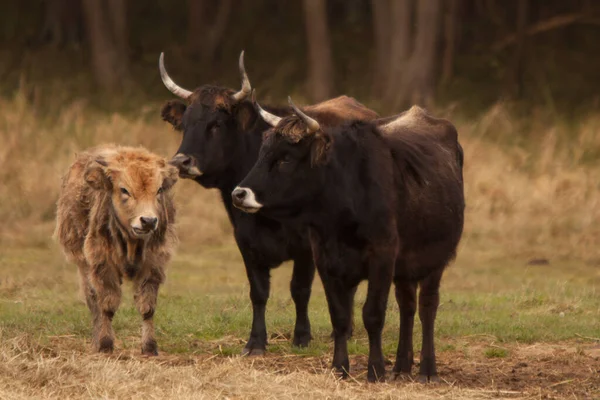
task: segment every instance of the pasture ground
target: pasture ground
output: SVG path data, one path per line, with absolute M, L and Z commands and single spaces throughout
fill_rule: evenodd
M 76 267 L 67 264 L 51 237 L 60 178 L 78 151 L 103 142 L 142 145 L 166 157 L 175 153 L 180 138 L 158 118 L 160 104 L 147 104 L 131 115 L 97 113 L 87 107 L 84 100 L 61 106 L 55 115 L 38 115 L 21 92 L 12 99 L 0 99 L 0 378 L 0 399 L 43 398 L 273 398 L 394 398 L 414 399 L 563 398 L 600 399 L 600 151 L 600 116 L 592 115 L 575 123 L 547 118 L 514 119 L 500 103 L 473 122 L 448 115 L 457 126 L 465 154 L 466 225 L 457 260 L 444 275 L 436 331 L 441 384 L 424 386 L 401 379 L 375 385 L 365 383 L 367 340 L 360 316 L 365 293 L 364 283 L 359 289 L 356 304 L 355 334 L 349 344 L 352 378 L 341 383 L 328 370 L 331 359 L 330 323 L 320 281 L 316 278 L 309 308 L 314 340 L 306 350 L 290 347 L 295 313 L 288 289 L 291 270 L 288 264 L 274 271 L 267 317 L 270 344 L 264 358 L 238 357 L 249 332 L 252 314 L 242 261 L 231 237 L 231 230 L 217 194 L 184 180 L 175 187 L 181 243 L 160 294 L 156 323 L 160 356 L 150 359 L 139 356 L 140 318 L 133 306 L 131 288 L 126 284 L 122 305 L 115 318 L 116 352 L 109 356 L 90 353 L 91 324 L 87 309 L 78 295 Z M 384 352 L 392 364 L 395 359 L 398 327 L 397 304 L 391 296 L 384 334 Z M 420 350 L 420 325 L 415 323 L 415 350 Z

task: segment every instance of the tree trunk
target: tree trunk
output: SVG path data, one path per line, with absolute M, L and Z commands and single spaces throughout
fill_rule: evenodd
M 524 66 L 525 46 L 529 9 L 529 0 L 521 0 L 518 2 L 517 13 L 517 23 L 516 44 L 513 56 L 506 74 L 506 84 L 505 88 L 506 96 L 510 98 L 518 98 L 522 96 L 523 86 L 522 78 Z
M 226 30 L 232 9 L 232 0 L 223 0 L 216 2 L 208 3 L 204 0 L 190 0 L 188 27 L 188 49 L 191 54 L 195 56 L 200 56 L 203 61 L 208 62 L 212 62 Z
M 388 81 L 390 54 L 389 55 L 391 31 L 390 30 L 391 21 L 390 12 L 390 0 L 372 0 L 373 27 L 373 31 L 375 46 L 375 63 L 373 71 L 372 96 L 379 97 L 384 94 L 384 90 Z
M 435 89 L 436 53 L 441 22 L 440 16 L 442 4 L 441 0 L 418 0 L 417 5 L 417 22 L 414 49 L 407 65 L 401 76 L 401 83 L 395 99 L 392 103 L 394 108 L 403 107 L 413 104 L 430 105 L 433 100 Z
M 108 0 L 108 14 L 111 24 L 112 32 L 112 36 L 118 52 L 119 60 L 127 60 L 129 57 L 129 41 L 127 25 L 127 4 L 126 0 Z
M 304 0 L 305 26 L 307 37 L 309 66 L 308 64 L 309 73 L 308 86 L 312 100 L 316 102 L 330 98 L 333 90 L 333 70 L 330 41 L 327 22 L 326 7 L 326 0 Z
M 105 3 L 101 0 L 83 0 L 83 8 L 91 51 L 91 55 L 92 67 L 96 81 L 101 88 L 106 91 L 116 91 L 125 84 L 128 61 L 126 57 L 119 57 L 119 48 L 112 36 L 113 28 L 113 22 L 106 10 Z
M 442 66 L 442 83 L 448 83 L 452 78 L 454 70 L 454 62 L 457 43 L 457 39 L 459 27 L 459 18 L 460 0 L 447 0 L 445 3 L 444 28 L 444 46 Z
M 388 60 L 388 72 L 386 76 L 385 86 L 387 89 L 385 96 L 386 102 L 394 103 L 396 97 L 411 53 L 411 45 L 413 36 L 411 29 L 413 22 L 412 10 L 413 8 L 412 0 L 391 0 L 390 16 L 392 20 L 390 34 L 390 48 L 387 54 Z

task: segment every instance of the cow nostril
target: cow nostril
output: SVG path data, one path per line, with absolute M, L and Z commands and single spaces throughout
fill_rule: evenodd
M 158 219 L 155 217 L 140 217 L 140 221 L 143 229 L 155 229 Z
M 191 158 L 192 157 L 187 157 L 181 161 L 181 165 L 184 167 L 190 167 L 192 163 Z
M 242 200 L 246 197 L 247 193 L 248 192 L 244 189 L 236 189 L 233 194 L 238 200 Z

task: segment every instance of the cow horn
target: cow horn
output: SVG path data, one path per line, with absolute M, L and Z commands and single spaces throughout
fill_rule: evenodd
M 257 103 L 255 94 L 255 90 L 253 88 L 252 93 L 252 102 L 255 107 L 263 120 L 273 127 L 277 126 L 281 120 L 282 118 L 270 113 L 266 111 Z
M 164 63 L 164 54 L 162 51 L 159 58 L 159 67 L 161 78 L 163 82 L 167 89 L 177 96 L 187 100 L 192 93 L 192 92 L 185 89 L 177 85 L 169 76 L 165 68 Z
M 320 126 L 318 122 L 305 114 L 297 107 L 295 105 L 292 100 L 290 96 L 288 96 L 288 101 L 294 112 L 307 126 L 307 133 L 313 133 L 319 130 Z
M 239 68 L 242 79 L 242 85 L 241 90 L 236 93 L 232 95 L 232 99 L 237 103 L 245 99 L 251 92 L 252 88 L 247 74 L 245 70 L 244 61 L 244 51 L 242 51 L 239 58 Z

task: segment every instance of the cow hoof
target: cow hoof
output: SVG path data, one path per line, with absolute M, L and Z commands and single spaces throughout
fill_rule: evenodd
M 393 374 L 393 379 L 396 380 L 404 381 L 408 382 L 412 382 L 413 380 L 411 373 L 407 372 L 398 372 L 394 371 Z
M 143 343 L 142 350 L 142 355 L 147 356 L 156 356 L 158 355 L 157 346 L 157 342 L 155 341 L 151 341 L 144 344 Z
M 368 367 L 367 380 L 372 383 L 385 381 L 385 367 L 382 365 L 369 365 Z
M 104 353 L 112 353 L 114 349 L 114 342 L 112 338 L 106 336 L 102 338 L 101 338 L 98 343 L 98 351 Z
M 308 347 L 309 344 L 312 338 L 310 334 L 310 333 L 306 334 L 295 334 L 294 337 L 293 342 L 293 346 L 303 348 Z
M 440 381 L 439 377 L 436 375 L 429 376 L 421 374 L 418 377 L 417 381 L 422 384 L 431 383 L 436 384 L 434 383 L 439 383 Z
M 261 356 L 265 355 L 266 351 L 265 349 L 255 348 L 248 348 L 246 347 L 242 350 L 241 355 L 244 356 Z

